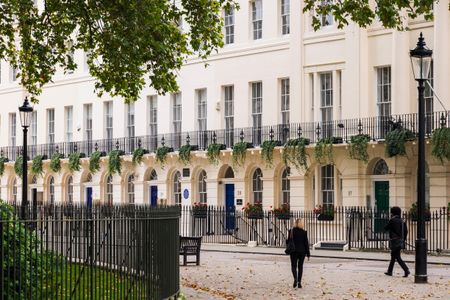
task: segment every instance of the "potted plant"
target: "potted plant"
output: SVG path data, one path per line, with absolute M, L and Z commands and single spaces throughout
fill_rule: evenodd
M 314 149 L 314 157 L 317 162 L 322 165 L 333 164 L 333 151 L 332 153 L 333 146 L 333 142 L 332 138 L 324 138 L 326 139 L 321 139 L 316 145 Z
M 208 207 L 206 203 L 198 202 L 194 202 L 192 207 L 192 211 L 194 218 L 206 218 L 207 216 Z
M 108 166 L 108 172 L 111 176 L 112 175 L 115 173 L 121 174 L 121 164 L 122 160 L 121 159 L 121 155 L 124 155 L 124 152 L 121 150 L 113 150 L 109 152 L 108 157 L 109 155 Z
M 273 212 L 277 219 L 284 220 L 288 220 L 290 219 L 292 215 L 290 211 L 290 205 L 287 203 L 285 203 L 280 206 L 280 207 L 273 209 Z
M 31 172 L 36 175 L 41 175 L 43 172 L 43 160 L 47 158 L 46 157 L 45 155 L 36 155 L 32 161 Z
M 50 163 L 50 169 L 55 173 L 56 173 L 60 172 L 61 168 L 61 159 L 64 157 L 63 154 L 57 152 L 53 154 Z
M 263 160 L 266 164 L 266 166 L 271 167 L 273 166 L 273 152 L 275 147 L 277 146 L 281 146 L 281 142 L 277 141 L 269 140 L 265 141 L 264 141 L 261 146 L 262 151 L 261 152 L 261 156 Z
M 302 168 L 304 170 L 308 169 L 307 161 L 306 146 L 310 144 L 310 140 L 305 138 L 297 138 L 299 139 L 294 139 L 287 141 L 284 147 L 282 155 L 283 164 L 288 165 L 292 164 L 298 169 Z
M 219 161 L 219 159 L 220 151 L 226 149 L 226 146 L 223 144 L 216 144 L 214 143 L 209 145 L 207 149 L 207 157 L 210 163 L 214 165 L 218 165 Z
M 136 148 L 133 153 L 132 162 L 133 165 L 136 165 L 141 164 L 143 157 L 143 155 L 148 153 L 148 151 L 142 148 Z
M 411 207 L 409 211 L 410 216 L 413 222 L 414 221 L 418 221 L 417 204 L 418 203 L 414 202 Z M 431 214 L 430 207 L 429 203 L 427 203 L 425 209 L 424 208 L 425 220 L 427 222 L 431 220 Z
M 183 145 L 179 150 L 179 161 L 186 165 L 190 163 L 191 155 L 191 151 L 195 151 L 199 148 L 197 146 L 191 145 Z
M 433 156 L 437 158 L 443 163 L 445 158 L 448 161 L 450 161 L 450 128 L 444 127 L 443 128 L 439 128 L 434 130 L 432 135 L 431 142 L 432 146 L 431 153 Z
M 257 203 L 253 204 L 247 203 L 246 204 L 242 209 L 247 218 L 252 219 L 261 219 L 265 216 L 264 215 L 262 207 L 262 203 Z
M 253 146 L 249 143 L 245 142 L 237 142 L 233 147 L 233 151 L 232 155 L 233 165 L 236 166 L 243 166 L 245 162 L 246 152 L 247 149 L 252 147 Z
M 85 157 L 85 154 L 83 153 L 74 152 L 69 155 L 69 168 L 70 172 L 79 171 L 80 169 L 81 164 L 80 159 Z
M 364 162 L 367 163 L 369 159 L 368 151 L 367 150 L 368 144 L 370 140 L 370 136 L 365 134 L 357 134 L 359 135 L 352 136 L 350 140 L 349 147 L 349 157 L 352 159 L 359 160 Z
M 328 205 L 324 206 L 318 205 L 314 211 L 315 214 L 317 214 L 317 220 L 322 221 L 330 221 L 334 220 L 334 206 L 332 205 Z
M 391 157 L 399 155 L 403 156 L 406 155 L 406 150 L 405 145 L 407 140 L 410 140 L 414 138 L 414 135 L 411 130 L 401 127 L 396 127 L 396 128 L 388 132 L 385 139 L 386 147 L 385 151 L 387 156 Z
M 0 157 L 0 176 L 2 176 L 4 172 L 5 166 L 5 162 L 6 164 L 8 162 L 8 158 L 4 157 Z
M 160 146 L 162 147 L 158 147 L 155 154 L 156 154 L 156 160 L 161 166 L 163 168 L 165 164 L 167 159 L 167 155 L 169 152 L 173 152 L 173 148 L 172 148 L 165 146 Z
M 22 169 L 23 161 L 23 156 L 18 156 L 14 164 L 14 170 L 17 176 L 19 176 L 21 179 L 23 175 Z
M 93 174 L 100 170 L 100 157 L 102 156 L 102 152 L 98 151 L 96 151 L 91 154 L 89 162 L 89 169 L 92 174 Z

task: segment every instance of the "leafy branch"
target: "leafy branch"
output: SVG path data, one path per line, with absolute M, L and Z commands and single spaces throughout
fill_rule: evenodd
M 369 159 L 369 157 L 367 149 L 370 138 L 368 135 L 363 134 L 359 134 L 351 137 L 349 145 L 349 157 L 352 159 L 363 161 L 363 162 L 367 163 Z
M 51 159 L 50 164 L 50 169 L 55 173 L 56 173 L 60 172 L 61 168 L 61 160 L 64 156 L 60 153 L 56 152 L 57 153 L 54 153 Z
M 35 156 L 32 162 L 31 171 L 33 174 L 40 175 L 43 173 L 43 162 L 44 156 L 42 155 L 39 155 Z
M 214 165 L 218 165 L 219 161 L 220 151 L 225 149 L 225 145 L 221 144 L 217 144 L 213 143 L 214 144 L 209 144 L 207 150 L 207 157 L 210 163 Z
M 438 158 L 441 162 L 442 163 L 444 163 L 444 160 L 450 161 L 450 128 L 444 127 L 443 128 L 439 128 L 434 130 L 432 135 L 431 142 L 432 146 L 431 153 L 434 157 Z
M 100 170 L 100 159 L 103 153 L 99 151 L 96 151 L 91 154 L 89 162 L 89 169 L 92 174 L 94 174 L 98 171 Z
M 108 157 L 109 155 L 108 166 L 108 174 L 111 175 L 115 174 L 116 173 L 120 174 L 121 172 L 121 155 L 123 155 L 125 153 L 121 150 L 113 150 L 109 152 Z
M 333 164 L 333 139 L 331 138 L 324 138 L 319 141 L 316 145 L 314 149 L 314 157 L 317 162 L 321 165 Z
M 310 140 L 305 138 L 300 138 L 287 141 L 284 147 L 282 155 L 282 160 L 285 165 L 294 165 L 298 169 L 308 170 L 306 169 L 308 168 L 307 161 L 306 146 L 310 144 Z

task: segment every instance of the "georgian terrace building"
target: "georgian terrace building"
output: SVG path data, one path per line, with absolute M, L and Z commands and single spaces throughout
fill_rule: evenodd
M 139 101 L 125 106 L 122 100 L 93 94 L 94 80 L 89 76 L 84 53 L 78 52 L 74 54 L 79 69 L 69 74 L 59 73 L 44 90 L 39 104 L 35 105 L 29 136 L 28 158 L 43 154 L 50 158 L 57 151 L 65 155 L 62 171 L 54 173 L 49 168 L 50 160 L 44 160 L 43 175 L 29 174 L 29 199 L 44 202 L 187 204 L 202 202 L 213 205 L 236 205 L 238 209 L 247 203 L 262 203 L 265 208 L 276 207 L 289 202 L 292 209 L 311 209 L 318 205 L 385 207 L 395 205 L 409 208 L 416 198 L 417 151 L 414 139 L 406 144 L 406 156 L 386 157 L 384 136 L 397 121 L 417 133 L 417 91 L 410 64 L 409 49 L 414 48 L 420 32 L 424 34 L 427 44 L 433 51 L 434 66 L 429 79 L 447 110 L 450 106 L 450 43 L 447 37 L 450 29 L 450 13 L 445 2 L 435 4 L 435 22 L 416 20 L 409 22 L 410 31 L 401 32 L 385 29 L 377 23 L 365 30 L 353 25 L 338 30 L 331 16 L 323 16 L 321 29 L 315 33 L 310 25 L 310 16 L 302 13 L 301 1 L 285 0 L 240 1 L 240 9 L 225 13 L 224 48 L 209 58 L 207 69 L 203 62 L 194 58 L 188 60 L 180 72 L 178 93 L 161 96 L 150 88 L 143 90 Z M 17 108 L 23 103 L 24 93 L 15 78 L 16 71 L 2 60 L 0 91 L 0 138 L 1 154 L 9 159 L 1 179 L 1 198 L 19 202 L 21 181 L 14 171 L 14 162 L 22 145 L 22 133 Z M 299 137 L 311 139 L 307 149 L 309 167 L 305 170 L 285 166 L 281 159 L 283 147 L 275 147 L 273 166 L 268 166 L 261 157 L 261 146 L 264 141 L 273 139 L 282 143 Z M 446 206 L 449 201 L 450 187 L 450 164 L 433 158 L 427 144 L 427 199 L 432 207 Z M 108 157 L 101 158 L 101 169 L 92 175 L 89 171 L 89 155 L 96 150 L 107 152 L 114 149 L 123 150 L 121 174 L 109 175 L 107 166 Z M 348 158 L 348 140 L 358 133 L 369 134 L 368 163 Z M 426 91 L 427 134 L 440 125 L 442 108 L 428 87 Z M 321 164 L 314 159 L 313 151 L 317 142 L 324 137 L 334 137 L 338 143 L 333 145 L 333 163 Z M 232 148 L 239 140 L 251 143 L 243 166 L 233 165 Z M 225 149 L 221 151 L 218 165 L 209 163 L 205 150 L 213 142 L 225 144 Z M 177 150 L 187 143 L 198 146 L 187 166 L 180 161 Z M 70 172 L 67 157 L 73 152 L 85 152 L 80 171 Z M 163 144 L 173 148 L 164 166 L 156 162 L 154 151 Z M 133 151 L 139 147 L 149 150 L 140 165 L 131 163 Z

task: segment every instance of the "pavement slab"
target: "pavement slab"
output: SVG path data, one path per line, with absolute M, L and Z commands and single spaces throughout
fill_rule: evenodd
M 383 274 L 387 268 L 387 262 L 375 260 L 360 260 L 348 258 L 341 259 L 322 257 L 313 257 L 305 263 L 302 289 L 296 289 L 292 288 L 293 279 L 291 274 L 289 257 L 280 255 L 234 252 L 202 251 L 201 256 L 201 266 L 194 266 L 180 267 L 181 279 L 182 286 L 180 291 L 189 299 L 450 299 L 450 266 L 441 264 L 428 265 L 428 284 L 414 284 L 414 277 L 402 278 L 403 273 L 397 264 L 394 269 L 394 276 L 390 277 Z M 410 269 L 414 274 L 414 264 L 408 263 Z

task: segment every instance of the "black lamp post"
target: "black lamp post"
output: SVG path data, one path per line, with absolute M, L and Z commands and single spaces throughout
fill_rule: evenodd
M 23 219 L 27 218 L 25 216 L 26 208 L 28 204 L 27 195 L 27 165 L 27 132 L 30 125 L 33 108 L 29 103 L 28 99 L 26 97 L 22 106 L 19 107 L 20 118 L 21 124 L 23 128 L 23 153 L 22 176 L 22 193 L 21 214 L 21 218 Z
M 424 97 L 425 81 L 427 80 L 430 69 L 432 57 L 432 50 L 427 48 L 422 33 L 420 33 L 416 48 L 410 51 L 411 61 L 415 79 L 418 83 L 418 156 L 417 191 L 417 212 L 418 216 L 417 227 L 417 236 L 415 244 L 416 249 L 415 258 L 415 283 L 427 283 L 427 241 L 425 235 L 425 106 Z

